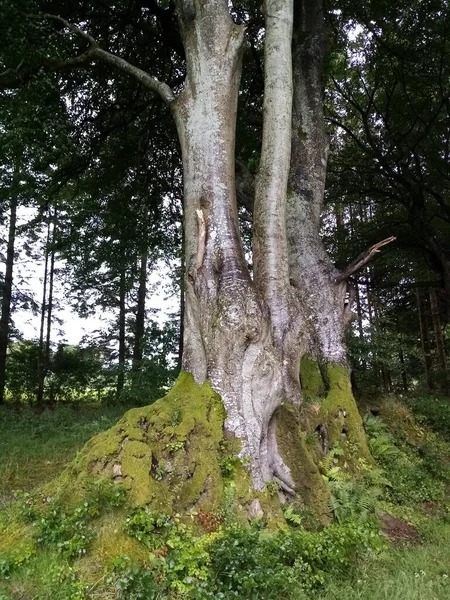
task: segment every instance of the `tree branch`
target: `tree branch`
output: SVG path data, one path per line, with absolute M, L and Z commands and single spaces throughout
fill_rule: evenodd
M 175 98 L 173 91 L 168 85 L 151 76 L 143 70 L 131 64 L 122 58 L 102 49 L 94 38 L 86 32 L 59 16 L 45 13 L 44 18 L 59 23 L 89 43 L 89 47 L 83 54 L 78 57 L 62 61 L 55 67 L 58 69 L 84 64 L 97 58 L 131 76 L 148 89 L 157 94 L 163 99 L 166 104 L 170 105 Z
M 335 279 L 335 283 L 340 283 L 345 281 L 352 275 L 359 270 L 364 266 L 372 259 L 374 255 L 378 253 L 382 247 L 396 240 L 396 237 L 392 236 L 375 244 L 365 251 L 355 260 L 345 267 Z

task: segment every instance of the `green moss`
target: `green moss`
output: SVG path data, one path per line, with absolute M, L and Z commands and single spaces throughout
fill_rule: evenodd
M 219 505 L 222 491 L 222 478 L 218 461 L 223 433 L 225 413 L 221 399 L 208 383 L 197 385 L 190 374 L 183 372 L 167 395 L 150 406 L 131 410 L 111 429 L 92 438 L 55 485 L 64 483 L 65 494 L 71 497 L 73 488 L 82 489 L 85 481 L 92 476 L 112 479 L 123 484 L 129 490 L 129 502 L 131 506 L 150 505 L 153 510 L 167 512 L 183 512 L 198 503 L 210 507 Z
M 318 414 L 318 423 L 327 428 L 329 447 L 339 443 L 345 450 L 345 459 L 349 466 L 356 466 L 359 458 L 363 458 L 372 463 L 372 458 L 369 451 L 361 417 L 352 392 L 349 372 L 346 367 L 338 365 L 327 365 L 328 394 L 321 404 Z
M 312 509 L 315 515 L 320 521 L 326 523 L 329 519 L 328 501 L 329 493 L 325 482 L 319 471 L 305 442 L 305 436 L 300 427 L 299 413 L 298 408 L 286 403 L 278 409 L 276 416 L 278 449 L 283 460 L 290 470 L 293 479 L 296 485 L 296 491 L 304 504 Z
M 300 378 L 303 397 L 307 400 L 313 400 L 324 396 L 325 392 L 325 386 L 323 378 L 318 365 L 317 361 L 308 355 L 304 355 L 301 360 L 300 367 Z

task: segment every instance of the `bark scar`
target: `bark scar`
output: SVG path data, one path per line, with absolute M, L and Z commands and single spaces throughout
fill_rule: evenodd
M 197 271 L 202 267 L 203 263 L 206 245 L 206 222 L 204 212 L 202 209 L 197 209 L 196 212 L 197 216 L 198 228 L 198 234 L 197 253 L 195 267 Z

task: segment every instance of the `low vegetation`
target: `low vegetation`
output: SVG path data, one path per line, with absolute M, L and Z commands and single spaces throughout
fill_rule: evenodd
M 83 460 L 78 452 L 92 435 L 111 426 L 124 409 L 117 407 L 61 406 L 35 414 L 29 409 L 3 409 L 0 415 L 4 433 L 1 441 L 2 477 L 0 559 L 0 600 L 25 598 L 70 600 L 93 599 L 231 599 L 268 600 L 277 598 L 330 600 L 340 598 L 371 599 L 445 600 L 450 592 L 450 500 L 450 446 L 446 422 L 450 413 L 444 400 L 415 398 L 406 404 L 391 398 L 367 408 L 364 424 L 374 464 L 362 458 L 349 470 L 342 447 L 336 442 L 322 460 L 319 468 L 329 490 L 329 525 L 323 526 L 310 507 L 296 503 L 285 505 L 283 522 L 270 523 L 258 517 L 245 526 L 236 509 L 235 471 L 237 462 L 225 448 L 218 447 L 223 488 L 220 508 L 193 505 L 187 516 L 161 509 L 157 511 L 129 499 L 134 491 L 120 479 L 85 479 L 82 494 L 67 496 L 67 473 Z M 187 453 L 176 439 L 167 450 L 173 456 Z M 267 489 L 267 497 L 278 494 L 278 489 Z M 69 471 L 63 466 L 73 458 Z

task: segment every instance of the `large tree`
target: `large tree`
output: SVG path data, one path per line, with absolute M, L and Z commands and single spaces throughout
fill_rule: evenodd
M 184 231 L 185 289 L 183 367 L 200 384 L 208 380 L 220 396 L 226 411 L 225 436 L 239 439 L 239 454 L 247 462 L 254 490 L 262 490 L 274 478 L 284 492 L 293 495 L 304 486 L 297 459 L 309 460 L 302 449 L 292 460 L 291 448 L 302 443 L 296 426 L 303 392 L 324 400 L 315 413 L 314 427 L 319 433 L 323 453 L 332 442 L 351 441 L 351 448 L 368 456 L 361 421 L 352 396 L 344 339 L 345 328 L 350 312 L 347 285 L 348 277 L 367 262 L 382 243 L 370 249 L 341 272 L 336 269 L 324 250 L 319 233 L 328 150 L 322 107 L 322 73 L 327 44 L 322 0 L 264 0 L 265 25 L 252 41 L 256 55 L 264 32 L 264 89 L 262 143 L 254 196 L 252 270 L 248 266 L 241 239 L 236 198 L 235 153 L 236 119 L 245 37 L 245 7 L 230 7 L 226 0 L 178 0 L 166 8 L 155 2 L 139 2 L 139 6 L 160 24 L 158 31 L 172 34 L 170 44 L 162 34 L 170 65 L 176 52 L 186 61 L 179 67 L 167 70 L 155 59 L 155 74 L 125 58 L 129 48 L 117 31 L 103 26 L 97 16 L 48 14 L 39 18 L 63 35 L 69 35 L 79 55 L 47 62 L 46 67 L 60 74 L 79 67 L 106 65 L 125 74 L 165 102 L 175 121 L 182 154 L 184 186 Z M 153 75 L 167 72 L 172 86 Z M 306 469 L 319 475 L 312 461 Z M 150 29 L 144 27 L 139 47 Z M 112 473 L 122 478 L 120 465 Z M 202 497 L 201 485 L 196 500 Z

